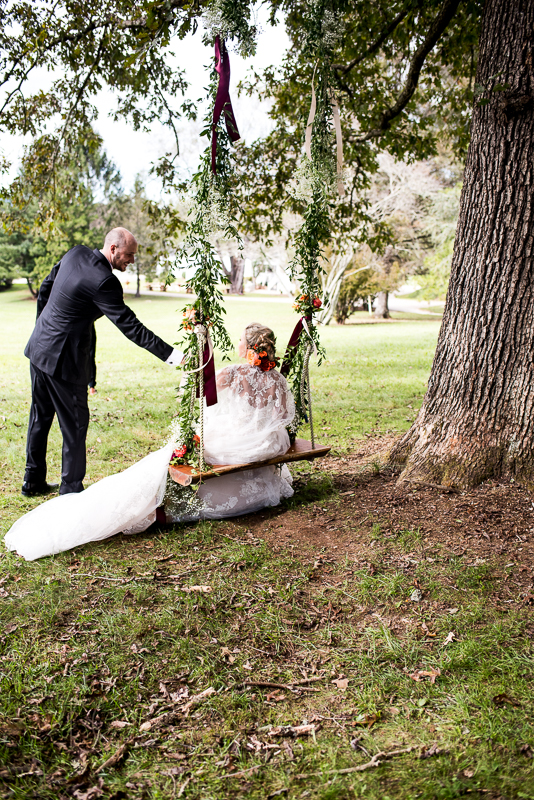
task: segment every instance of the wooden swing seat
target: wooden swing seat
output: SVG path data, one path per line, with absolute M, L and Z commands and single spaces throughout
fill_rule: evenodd
M 190 465 L 169 466 L 170 477 L 178 484 L 185 486 L 219 476 L 267 466 L 287 463 L 304 460 L 312 460 L 327 455 L 331 448 L 327 446 L 316 445 L 313 450 L 311 441 L 297 438 L 284 455 L 262 461 L 243 464 L 221 465 L 213 465 L 203 473 L 198 473 Z

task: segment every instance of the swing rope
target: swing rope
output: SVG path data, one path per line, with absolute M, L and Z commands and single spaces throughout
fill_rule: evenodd
M 195 332 L 197 340 L 198 354 L 198 368 L 197 372 L 199 387 L 199 469 L 200 473 L 204 472 L 204 372 L 202 363 L 205 344 L 207 340 L 207 332 L 205 327 L 199 324 L 195 326 Z M 192 397 L 194 403 L 196 391 L 194 391 Z
M 304 356 L 300 387 L 301 403 L 304 408 L 306 404 L 306 393 L 307 395 L 307 403 L 312 449 L 315 449 L 315 441 L 313 420 L 312 399 L 311 384 L 309 370 L 309 363 L 311 355 L 315 349 L 312 341 L 310 341 L 307 346 L 306 352 Z

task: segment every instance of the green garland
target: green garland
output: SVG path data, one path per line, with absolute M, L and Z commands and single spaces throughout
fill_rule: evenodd
M 305 156 L 293 182 L 294 191 L 308 200 L 301 227 L 295 237 L 295 254 L 290 266 L 291 277 L 302 287 L 294 308 L 307 319 L 309 335 L 304 333 L 292 358 L 288 378 L 295 398 L 296 415 L 290 431 L 292 437 L 307 418 L 307 401 L 301 389 L 307 352 L 311 342 L 319 354 L 319 364 L 324 355 L 314 318 L 321 305 L 321 275 L 324 271 L 320 260 L 325 246 L 330 238 L 330 203 L 336 180 L 336 166 L 333 148 L 331 99 L 333 80 L 331 65 L 335 47 L 340 38 L 340 25 L 333 8 L 335 0 L 312 0 L 303 19 L 306 36 L 306 50 L 314 67 L 313 75 L 317 104 L 311 139 L 311 159 Z M 233 167 L 230 141 L 222 115 L 217 127 L 216 174 L 211 173 L 211 145 L 204 150 L 199 169 L 193 178 L 194 197 L 186 236 L 178 262 L 179 266 L 195 264 L 197 270 L 185 285 L 197 298 L 184 307 L 180 328 L 183 349 L 189 364 L 196 368 L 201 364 L 202 355 L 198 350 L 195 324 L 200 323 L 208 327 L 215 345 L 225 354 L 233 348 L 224 324 L 221 285 L 228 282 L 214 246 L 214 237 L 217 231 L 222 238 L 236 240 L 241 247 L 242 241 L 234 221 L 237 215 L 232 196 Z M 250 22 L 251 4 L 248 0 L 215 0 L 206 17 L 206 39 L 213 40 L 216 35 L 233 40 L 243 56 L 253 52 L 256 29 Z M 196 429 L 198 407 L 195 402 L 198 373 L 187 372 L 182 382 L 179 426 L 174 435 L 180 444 L 174 461 L 198 465 L 199 457 Z M 202 135 L 211 138 L 213 112 L 219 76 L 214 67 L 207 95 L 211 99 Z
M 322 253 L 331 236 L 330 208 L 336 185 L 336 162 L 333 145 L 332 118 L 333 75 L 331 66 L 335 47 L 341 36 L 341 26 L 330 0 L 316 0 L 309 5 L 304 20 L 306 35 L 306 51 L 313 66 L 313 81 L 317 104 L 311 138 L 311 159 L 305 155 L 293 181 L 292 188 L 294 195 L 307 202 L 302 224 L 295 237 L 295 254 L 290 266 L 290 272 L 293 279 L 300 287 L 300 294 L 294 306 L 299 315 L 307 318 L 310 337 L 303 331 L 297 350 L 292 357 L 288 379 L 295 397 L 296 415 L 290 431 L 294 437 L 299 427 L 308 420 L 307 399 L 301 395 L 302 377 L 306 353 L 311 342 L 318 354 L 320 364 L 325 354 L 320 342 L 314 316 L 329 298 L 321 298 L 321 274 L 325 272 L 321 262 Z
M 192 179 L 192 203 L 185 238 L 172 272 L 195 265 L 195 272 L 186 283 L 186 290 L 197 298 L 183 307 L 182 322 L 179 327 L 180 343 L 186 358 L 183 378 L 179 389 L 180 403 L 178 423 L 173 429 L 173 436 L 178 444 L 172 463 L 187 463 L 198 468 L 200 458 L 196 429 L 200 410 L 195 402 L 198 383 L 198 372 L 192 372 L 187 369 L 197 369 L 203 363 L 194 326 L 199 322 L 208 329 L 214 344 L 225 354 L 234 349 L 223 321 L 225 310 L 220 286 L 229 283 L 214 244 L 215 237 L 236 241 L 241 250 L 242 241 L 234 221 L 237 215 L 232 195 L 233 167 L 231 142 L 227 132 L 223 113 L 217 125 L 216 174 L 212 172 L 211 155 L 212 120 L 219 79 L 214 62 L 207 92 L 208 107 L 201 136 L 207 137 L 208 143 L 201 157 L 199 168 Z M 239 51 L 244 55 L 253 53 L 256 29 L 250 22 L 250 3 L 245 0 L 217 0 L 207 13 L 205 42 L 214 40 L 216 35 L 236 41 Z

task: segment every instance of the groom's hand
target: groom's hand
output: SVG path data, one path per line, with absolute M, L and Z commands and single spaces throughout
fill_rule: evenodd
M 165 362 L 167 364 L 171 366 L 177 366 L 182 365 L 185 359 L 184 353 L 176 349 L 173 349 L 172 353 Z

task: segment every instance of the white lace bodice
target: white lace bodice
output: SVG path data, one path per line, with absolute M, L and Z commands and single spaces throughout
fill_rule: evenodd
M 247 365 L 233 365 L 221 369 L 217 375 L 218 404 L 205 409 L 205 460 L 211 464 L 234 464 L 259 462 L 282 454 L 289 448 L 289 436 L 286 429 L 293 419 L 295 412 L 294 400 L 284 377 L 276 370 L 262 372 L 258 367 Z

